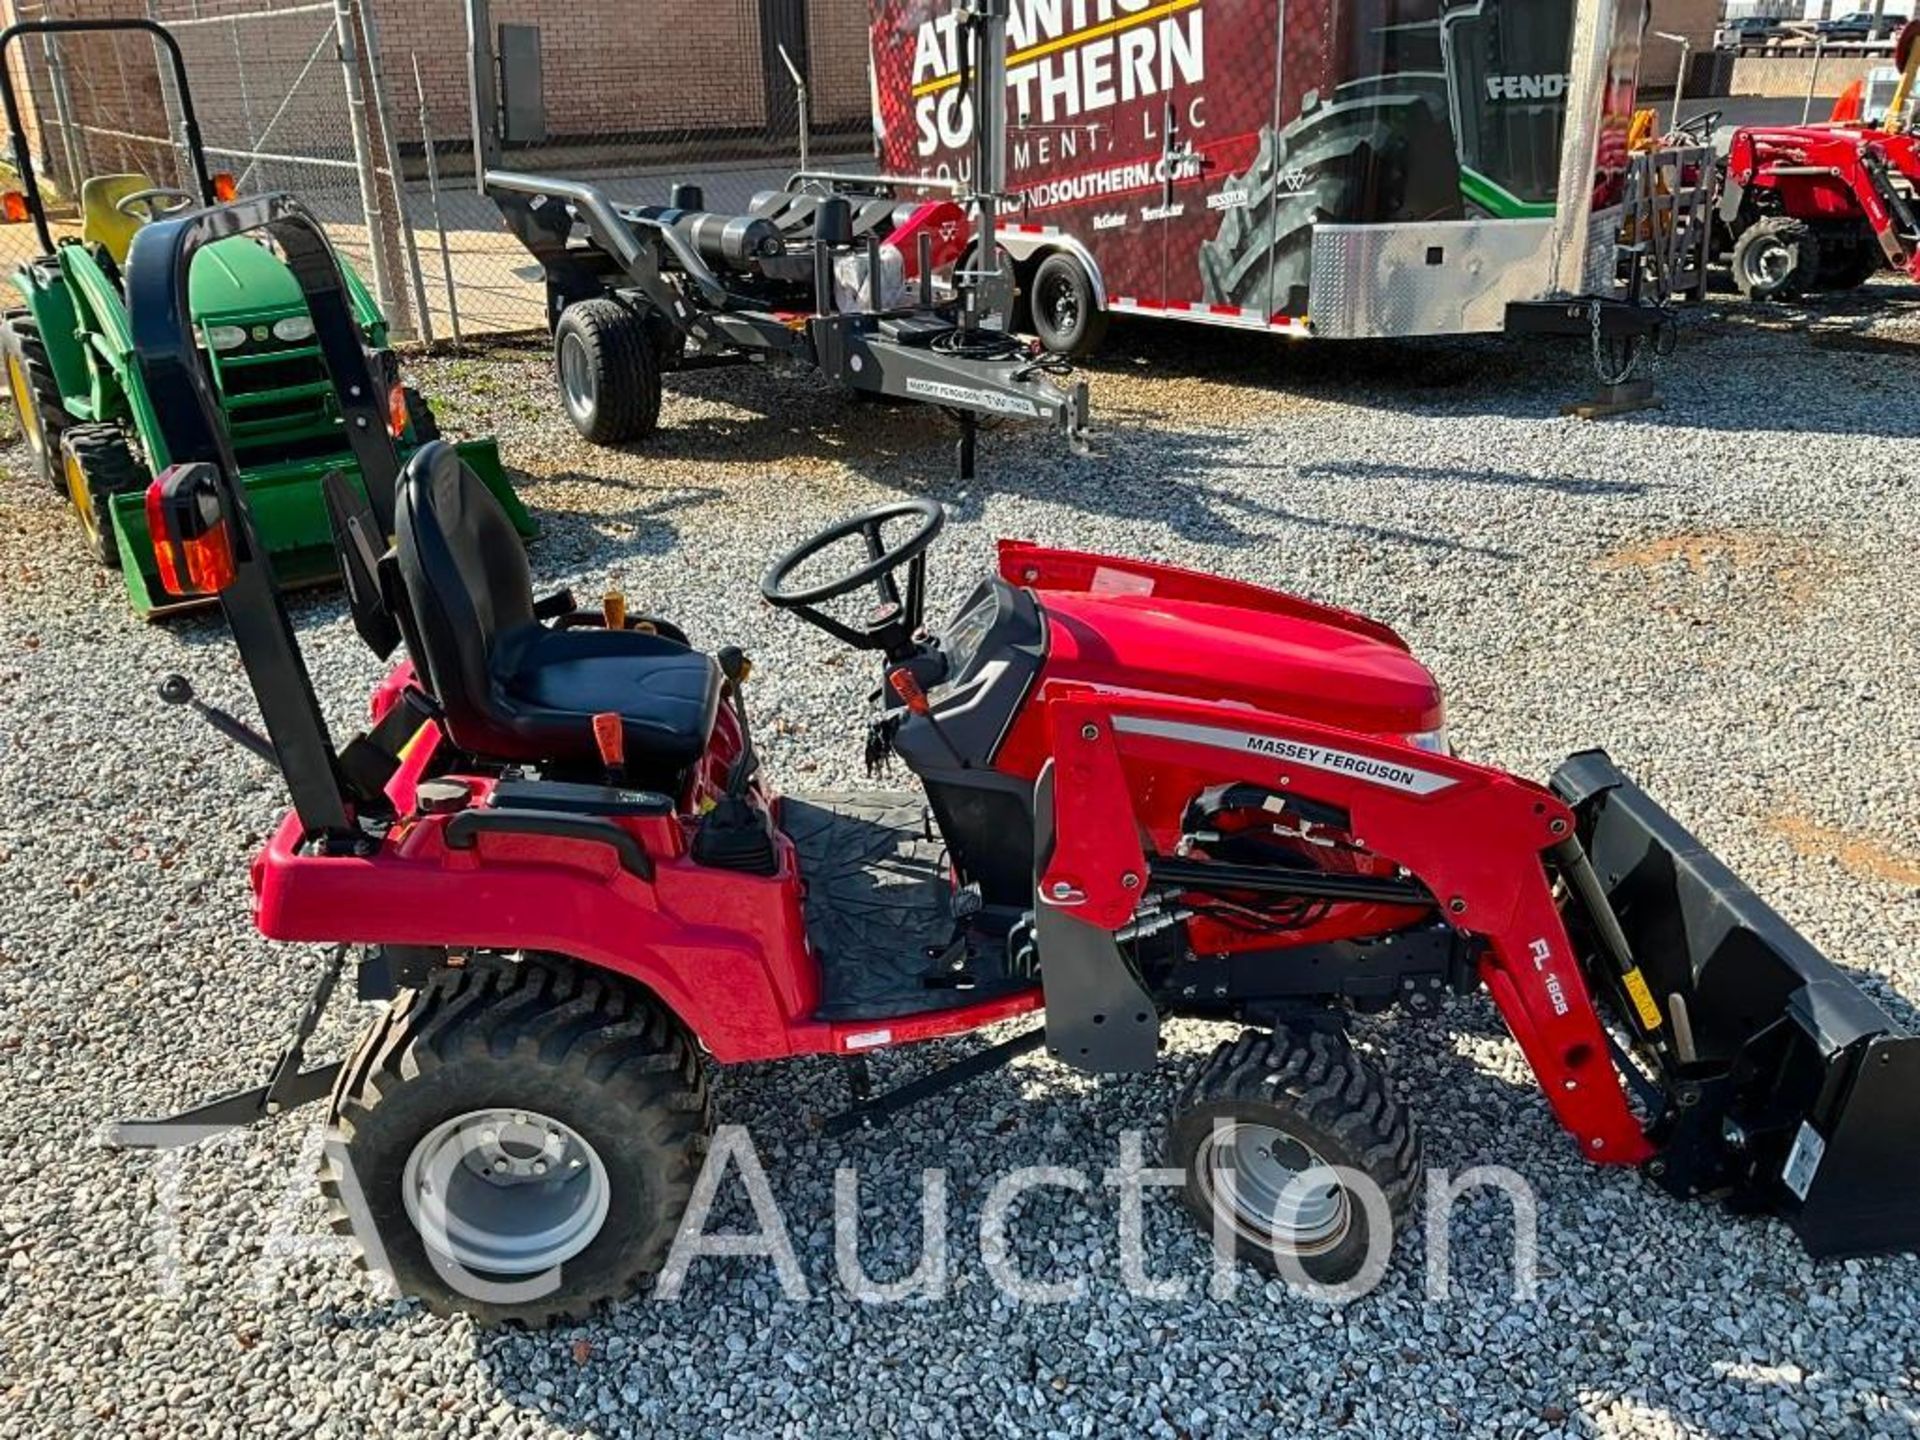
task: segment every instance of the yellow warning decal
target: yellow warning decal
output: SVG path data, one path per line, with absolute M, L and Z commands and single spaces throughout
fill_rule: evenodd
M 1636 966 L 1627 970 L 1622 977 L 1625 987 L 1643 1025 L 1649 1031 L 1659 1030 L 1664 1020 L 1640 969 Z

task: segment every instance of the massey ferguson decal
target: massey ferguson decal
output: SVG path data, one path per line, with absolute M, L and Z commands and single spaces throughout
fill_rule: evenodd
M 1269 735 L 1188 722 L 1117 716 L 1112 723 L 1116 732 L 1138 734 L 1255 754 L 1299 764 L 1309 768 L 1352 776 L 1372 783 L 1422 796 L 1453 786 L 1454 779 L 1417 766 Z
M 1058 229 L 1078 239 L 1094 259 L 1113 308 L 1182 311 L 1257 319 L 1305 317 L 1312 231 L 1317 224 L 1525 218 L 1551 213 L 1568 88 L 1573 0 L 1011 0 L 1008 48 L 1008 184 L 1018 202 L 1009 220 Z M 876 118 L 883 169 L 969 180 L 974 99 L 950 0 L 872 0 Z

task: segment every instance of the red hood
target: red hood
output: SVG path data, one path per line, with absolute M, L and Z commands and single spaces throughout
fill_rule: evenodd
M 1048 589 L 1036 595 L 1048 620 L 1046 676 L 1049 681 L 1078 681 L 1106 687 L 1234 702 L 1361 732 L 1402 735 L 1435 729 L 1442 723 L 1442 696 L 1430 672 L 1402 648 L 1361 630 L 1337 624 L 1335 611 L 1325 620 L 1199 600 L 1124 594 L 1097 595 Z

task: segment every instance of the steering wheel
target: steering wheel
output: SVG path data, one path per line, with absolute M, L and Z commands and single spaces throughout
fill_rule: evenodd
M 1711 109 L 1694 115 L 1680 122 L 1676 128 L 1674 133 L 1694 139 L 1700 143 L 1709 143 L 1724 113 L 1722 109 Z
M 761 594 L 771 605 L 789 610 L 857 649 L 879 649 L 893 659 L 909 651 L 923 617 L 925 594 L 925 553 L 945 524 L 945 511 L 938 501 L 922 498 L 889 503 L 857 514 L 826 528 L 777 559 L 761 579 Z M 858 535 L 864 542 L 867 562 L 826 582 L 806 588 L 789 588 L 790 579 L 803 565 L 834 546 Z M 881 602 L 862 628 L 846 624 L 813 608 L 822 603 L 857 591 L 869 585 L 873 586 Z M 908 537 L 889 548 L 882 533 L 887 522 L 916 517 L 920 522 Z M 901 565 L 910 566 L 904 594 L 894 575 Z
M 165 218 L 201 204 L 200 197 L 189 191 L 175 187 L 157 186 L 129 193 L 116 200 L 115 209 L 129 218 L 146 223 Z M 144 207 L 144 213 L 136 210 L 136 206 Z

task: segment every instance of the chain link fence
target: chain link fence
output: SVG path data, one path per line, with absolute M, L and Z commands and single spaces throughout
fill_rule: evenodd
M 381 301 L 397 336 L 439 341 L 537 328 L 545 322 L 539 271 L 476 188 L 476 122 L 498 141 L 501 166 L 591 178 L 620 200 L 662 203 L 676 180 L 701 184 L 709 208 L 733 211 L 798 168 L 861 168 L 872 163 L 867 0 L 495 0 L 483 30 L 498 104 L 476 117 L 469 80 L 467 0 L 0 0 L 10 19 L 145 18 L 167 25 L 181 46 L 210 169 L 232 175 L 242 193 L 291 190 L 314 211 Z M 32 155 L 60 237 L 81 234 L 80 189 L 91 176 L 137 173 L 158 185 L 191 186 L 181 135 L 181 100 L 153 40 L 137 32 L 29 37 L 9 55 Z M 0 262 L 11 268 L 39 251 L 31 225 L 0 226 Z

